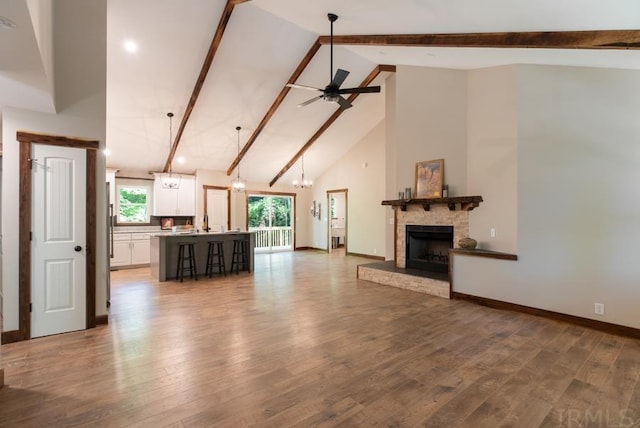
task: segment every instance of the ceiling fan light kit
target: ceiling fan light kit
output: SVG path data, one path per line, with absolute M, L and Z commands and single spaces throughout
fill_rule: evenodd
M 161 184 L 163 189 L 179 189 L 181 178 L 180 174 L 173 174 L 172 172 L 171 163 L 169 166 L 168 172 L 160 175 Z M 167 117 L 169 117 L 169 149 L 171 153 L 172 139 L 172 119 L 174 115 L 172 112 L 167 113 Z
M 288 87 L 299 89 L 303 89 L 321 92 L 322 94 L 312 98 L 298 105 L 299 108 L 310 104 L 320 99 L 324 99 L 327 102 L 335 103 L 339 104 L 340 108 L 345 109 L 352 107 L 351 102 L 342 96 L 345 94 L 380 93 L 380 86 L 374 86 L 350 88 L 340 88 L 348 76 L 350 72 L 339 68 L 334 75 L 333 70 L 333 24 L 338 18 L 337 14 L 329 13 L 328 18 L 330 22 L 331 29 L 330 38 L 330 83 L 323 89 L 309 86 L 294 84 L 287 84 Z
M 246 181 L 240 175 L 240 163 L 238 163 L 237 170 L 237 176 L 232 181 L 232 188 L 234 192 L 244 192 L 246 188 Z M 237 136 L 237 152 L 239 156 L 240 150 L 240 136 L 239 136 L 241 128 L 240 126 L 236 126 Z

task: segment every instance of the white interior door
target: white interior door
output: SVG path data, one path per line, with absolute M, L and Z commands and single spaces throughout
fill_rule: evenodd
M 83 149 L 33 144 L 31 154 L 32 160 L 32 199 L 31 288 L 32 309 L 31 318 L 31 336 L 36 337 L 83 329 L 86 329 L 86 155 Z
M 228 191 L 221 189 L 207 189 L 207 205 L 206 209 L 208 217 L 209 226 L 215 231 L 222 226 L 227 231 L 229 227 L 228 222 L 228 215 L 229 211 L 228 202 Z

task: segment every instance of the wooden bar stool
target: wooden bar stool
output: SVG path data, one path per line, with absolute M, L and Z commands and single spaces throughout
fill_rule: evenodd
M 195 242 L 179 242 L 178 245 L 178 259 L 176 275 L 176 279 L 180 278 L 180 282 L 183 282 L 184 273 L 187 269 L 189 272 L 190 278 L 195 278 L 197 281 L 197 272 L 195 256 Z M 188 249 L 186 256 L 185 254 L 185 247 Z M 184 265 L 188 262 L 187 266 Z
M 238 238 L 233 240 L 233 254 L 232 259 L 231 272 L 235 271 L 238 275 L 240 269 L 249 271 L 250 273 L 250 268 L 248 262 L 248 240 L 245 238 Z
M 208 275 L 211 279 L 213 272 L 214 268 L 216 268 L 218 274 L 222 274 L 226 277 L 226 269 L 224 257 L 224 252 L 223 241 L 214 241 L 208 241 L 208 250 L 206 270 L 205 275 Z

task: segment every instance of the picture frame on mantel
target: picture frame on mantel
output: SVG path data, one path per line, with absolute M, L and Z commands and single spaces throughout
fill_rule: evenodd
M 442 192 L 444 172 L 444 159 L 438 159 L 434 160 L 424 161 L 416 163 L 415 182 L 415 193 L 414 197 L 417 199 L 440 198 L 442 197 Z

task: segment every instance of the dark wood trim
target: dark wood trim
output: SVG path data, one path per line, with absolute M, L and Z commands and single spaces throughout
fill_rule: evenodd
M 640 329 L 586 318 L 522 305 L 493 299 L 456 292 L 451 293 L 453 299 L 466 300 L 480 305 L 503 310 L 509 310 L 563 321 L 612 334 L 639 339 L 640 339 Z
M 386 200 L 381 202 L 381 205 L 400 207 L 401 211 L 406 211 L 407 205 L 421 205 L 425 211 L 430 211 L 430 206 L 437 204 L 446 204 L 451 211 L 455 211 L 458 207 L 462 211 L 471 211 L 478 206 L 484 199 L 480 196 L 462 196 L 460 197 L 436 198 L 424 198 L 405 200 Z
M 372 255 L 349 252 L 346 252 L 346 255 L 359 257 L 371 259 L 381 261 L 385 261 L 385 257 L 383 256 Z
M 4 385 L 4 369 L 0 369 L 0 390 Z
M 96 265 L 97 231 L 96 216 L 97 202 L 96 151 L 99 147 L 99 141 L 18 131 L 16 137 L 20 145 L 19 176 L 19 258 L 19 301 L 18 305 L 19 315 L 19 336 L 17 340 L 27 340 L 31 338 L 31 319 L 29 307 L 31 300 L 31 253 L 30 234 L 31 230 L 32 188 L 31 171 L 29 167 L 30 161 L 31 143 L 83 149 L 87 150 L 86 193 L 87 206 L 86 233 L 86 328 L 94 328 L 96 321 Z
M 96 316 L 95 321 L 96 325 L 108 325 L 108 315 L 99 315 L 101 316 Z
M 479 249 L 473 249 L 453 248 L 449 250 L 449 254 L 471 256 L 507 260 L 511 260 L 515 261 L 518 260 L 518 255 L 514 254 L 499 252 L 489 250 Z
M 26 340 L 30 339 L 30 332 L 31 320 L 29 307 L 31 300 L 31 247 L 30 242 L 31 220 L 31 190 L 32 188 L 29 164 L 31 141 L 31 135 L 21 135 L 18 133 L 18 140 L 20 145 L 19 166 L 19 187 L 20 191 L 19 202 L 19 258 L 18 262 L 19 268 L 19 301 L 18 305 L 19 319 L 19 329 L 20 335 L 18 340 Z M 29 138 L 22 140 L 19 138 Z
M 204 195 L 204 214 L 208 214 L 207 209 L 207 190 L 211 189 L 214 190 L 227 190 L 227 202 L 228 206 L 226 230 L 230 230 L 231 212 L 231 196 L 230 198 L 231 190 L 229 187 L 219 186 L 207 185 L 203 185 Z
M 271 181 L 268 185 L 271 187 L 279 180 L 316 141 L 341 115 L 345 110 L 339 107 L 329 118 L 289 161 L 278 173 Z M 386 65 L 377 65 L 361 83 L 358 87 L 367 87 L 382 71 L 389 71 L 392 67 L 395 72 L 395 67 Z M 357 99 L 360 94 L 356 93 L 350 95 L 347 100 L 352 103 Z
M 434 47 L 503 48 L 532 48 L 555 49 L 640 49 L 640 30 L 597 30 L 595 31 L 559 31 L 537 32 L 501 32 L 479 33 L 425 34 L 367 35 L 333 35 L 333 45 L 401 46 Z M 330 36 L 321 36 L 318 41 L 324 45 L 330 43 Z
M 252 195 L 258 195 L 279 196 L 290 196 L 294 197 L 298 195 L 296 193 L 286 192 L 265 191 L 261 191 L 247 190 L 246 193 L 247 195 L 251 194 Z
M 1 344 L 7 344 L 17 342 L 23 340 L 22 337 L 22 332 L 19 330 L 13 330 L 9 331 L 5 331 L 1 333 Z
M 227 176 L 230 176 L 233 171 L 243 158 L 254 143 L 262 131 L 269 122 L 289 92 L 291 88 L 285 85 L 276 98 L 248 140 L 243 146 L 241 150 L 228 168 L 227 171 Z M 317 39 L 308 51 L 292 74 L 286 84 L 294 84 L 313 58 L 321 46 Z
M 97 244 L 97 233 L 96 211 L 97 207 L 96 168 L 96 150 L 86 150 L 86 198 L 87 196 L 86 209 L 86 259 L 86 328 L 94 328 L 96 324 L 96 266 Z
M 170 152 L 163 169 L 163 173 L 169 170 L 179 144 L 183 133 L 197 101 L 201 90 L 204 84 L 215 56 L 223 37 L 226 28 L 229 21 L 235 5 L 243 2 L 236 0 L 228 0 L 223 11 L 216 31 L 211 42 L 209 49 L 205 58 L 198 77 L 184 113 L 176 135 L 172 144 Z
M 307 246 L 303 246 L 301 247 L 297 247 L 293 250 L 296 251 L 306 251 L 315 250 L 315 248 Z
M 26 141 L 31 142 L 36 142 L 40 144 L 87 149 L 99 150 L 99 141 L 94 140 L 46 134 L 41 134 L 22 131 L 17 131 L 17 135 L 16 139 L 20 142 Z
M 393 256 L 394 264 L 398 265 L 397 264 L 397 252 L 398 232 L 398 211 L 394 209 L 393 211 L 394 213 L 394 252 Z

